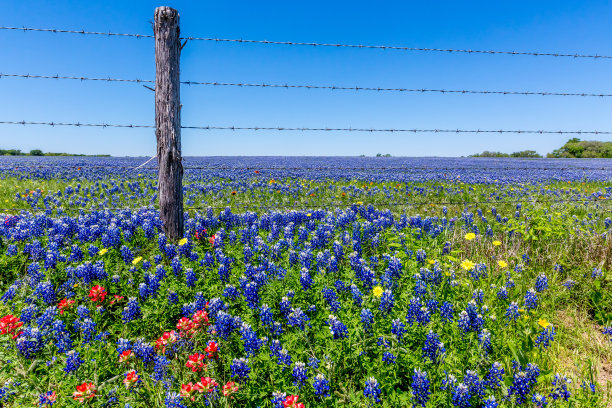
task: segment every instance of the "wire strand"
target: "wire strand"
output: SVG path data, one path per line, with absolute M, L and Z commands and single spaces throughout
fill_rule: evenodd
M 357 86 L 351 87 L 347 86 L 327 85 L 283 84 L 259 83 L 186 81 L 179 82 L 185 85 L 237 87 L 248 87 L 286 89 L 309 89 L 326 90 L 357 91 L 392 92 L 409 93 L 429 93 L 452 94 L 472 94 L 495 95 L 515 95 L 538 96 L 560 96 L 583 97 L 612 97 L 611 93 L 566 92 L 532 91 L 476 90 L 461 90 L 443 89 L 411 88 L 369 87 Z M 132 83 L 150 83 L 154 84 L 155 80 L 131 79 L 75 76 L 43 75 L 0 73 L 0 78 L 4 77 L 34 79 L 78 80 L 83 81 L 111 82 Z
M 578 131 L 556 130 L 506 130 L 502 129 L 498 130 L 468 129 L 420 129 L 416 128 L 412 129 L 382 128 L 329 128 L 293 127 L 252 127 L 230 126 L 181 126 L 182 129 L 209 130 L 230 130 L 234 131 L 241 130 L 264 131 L 262 130 L 283 131 L 327 131 L 381 133 L 450 133 L 462 134 L 464 133 L 487 134 L 557 134 L 561 135 L 565 134 L 580 135 L 611 135 L 612 131 L 600 131 L 596 130 L 590 131 L 576 130 Z M 0 124 L 19 125 L 37 125 L 60 126 L 91 127 L 97 127 L 106 128 L 110 127 L 121 128 L 155 128 L 155 125 L 119 124 L 113 124 L 103 123 L 95 124 L 91 123 L 45 122 L 22 121 L 0 121 Z
M 300 42 L 284 41 L 277 41 L 242 39 L 217 38 L 213 37 L 196 37 L 190 36 L 180 38 L 181 40 L 215 42 L 220 43 L 260 44 L 267 45 L 301 46 L 364 49 L 430 52 L 455 53 L 494 55 L 498 54 L 503 55 L 511 55 L 534 56 L 579 58 L 598 59 L 612 59 L 612 56 L 608 55 L 573 53 L 526 51 L 486 50 L 459 49 L 451 48 L 411 47 L 402 46 L 384 45 L 349 44 L 337 43 Z M 68 33 L 86 35 L 127 37 L 140 38 L 154 38 L 154 35 L 148 34 L 141 34 L 74 30 L 43 28 L 0 26 L 0 30 L 6 30 L 59 33 Z

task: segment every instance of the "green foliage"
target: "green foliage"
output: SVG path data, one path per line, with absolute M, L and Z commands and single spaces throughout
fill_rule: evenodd
M 547 155 L 547 157 L 554 158 L 612 158 L 612 142 L 592 141 L 584 141 L 577 138 L 572 138 L 565 143 L 561 148 L 555 150 Z

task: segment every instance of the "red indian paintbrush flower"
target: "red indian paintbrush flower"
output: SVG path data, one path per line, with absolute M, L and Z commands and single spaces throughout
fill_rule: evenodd
M 165 353 L 166 347 L 176 342 L 178 338 L 177 334 L 173 329 L 172 331 L 166 332 L 159 338 L 156 341 L 156 347 L 159 351 L 160 348 L 162 353 Z
M 187 334 L 192 327 L 192 323 L 190 319 L 186 317 L 182 317 L 178 322 L 176 326 L 177 330 L 178 330 L 182 333 Z
M 140 378 L 136 371 L 137 370 L 132 370 L 125 373 L 125 377 L 123 381 L 124 384 L 128 389 L 133 387 L 140 382 Z
M 202 369 L 206 369 L 206 365 L 202 362 L 206 358 L 206 354 L 196 353 L 192 355 L 190 355 L 188 360 L 186 364 L 186 367 L 191 368 L 193 372 L 197 372 L 201 370 Z
M 130 350 L 126 350 L 122 352 L 119 357 L 119 363 L 122 363 L 127 361 L 135 354 Z
M 74 401 L 75 399 L 82 403 L 86 399 L 90 399 L 95 397 L 96 389 L 95 385 L 92 383 L 83 382 L 81 385 L 76 385 L 76 390 L 73 394 Z
M 226 396 L 230 396 L 238 391 L 239 387 L 235 382 L 228 381 L 223 387 L 223 395 Z
M 210 341 L 207 346 L 205 350 L 207 354 L 209 359 L 218 358 L 218 344 L 214 341 Z
M 193 316 L 191 321 L 192 323 L 192 330 L 200 328 L 202 326 L 207 325 L 209 324 L 209 320 L 208 313 L 204 310 L 198 310 Z
M 0 334 L 7 335 L 11 335 L 13 339 L 17 338 L 21 332 L 14 332 L 24 324 L 16 316 L 10 315 L 5 315 L 0 321 Z
M 213 392 L 215 388 L 219 386 L 219 384 L 213 379 L 209 377 L 202 377 L 201 379 L 196 385 L 197 388 L 200 393 L 209 393 Z
M 283 406 L 286 408 L 304 408 L 304 404 L 299 402 L 298 401 L 299 396 L 297 395 L 291 395 L 286 397 L 285 401 L 283 401 Z
M 90 297 L 91 301 L 96 302 L 103 302 L 107 294 L 106 290 L 103 286 L 96 285 L 91 288 L 91 289 L 88 296 Z
M 71 299 L 64 298 L 59 302 L 58 307 L 60 310 L 60 315 L 64 313 L 65 310 L 71 309 L 74 304 L 75 304 L 75 300 Z
M 195 396 L 193 395 L 197 390 L 197 386 L 194 386 L 192 382 L 187 383 L 189 384 L 182 384 L 181 387 L 180 394 L 182 397 L 191 399 L 191 401 L 195 401 Z

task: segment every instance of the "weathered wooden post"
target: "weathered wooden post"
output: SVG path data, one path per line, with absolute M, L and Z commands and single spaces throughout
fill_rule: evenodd
M 179 17 L 178 11 L 169 7 L 159 7 L 155 9 L 154 26 L 156 71 L 155 92 L 155 114 L 158 168 L 158 193 L 161 218 L 165 235 L 173 241 L 182 238 L 184 229 L 182 180 L 183 172 L 181 150 L 180 93 L 180 67 L 179 63 L 181 47 L 180 40 Z

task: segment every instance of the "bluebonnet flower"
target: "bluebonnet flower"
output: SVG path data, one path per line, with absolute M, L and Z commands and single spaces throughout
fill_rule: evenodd
M 534 393 L 531 400 L 534 405 L 535 408 L 541 408 L 546 407 L 548 403 L 545 396 L 542 395 L 537 393 Z
M 509 389 L 509 396 L 514 397 L 517 404 L 519 405 L 523 404 L 537 382 L 540 371 L 537 365 L 529 363 L 524 370 L 516 361 L 513 361 L 513 369 L 514 373 L 512 386 Z
M 483 302 L 483 298 L 484 294 L 482 290 L 480 289 L 475 289 L 472 295 L 472 299 L 478 304 L 482 304 Z
M 363 294 L 355 284 L 351 284 L 350 289 L 354 304 L 359 307 L 362 305 L 363 299 Z
M 174 304 L 178 303 L 179 299 L 177 294 L 175 291 L 169 290 L 167 300 L 168 298 L 168 304 Z
M 329 389 L 330 391 L 329 382 L 322 373 L 318 373 L 315 377 L 313 384 L 313 387 L 315 391 L 315 395 L 321 398 L 330 396 Z
M 279 391 L 274 391 L 271 399 L 271 403 L 272 403 L 274 408 L 284 408 L 284 404 L 282 403 L 285 401 L 287 394 Z
M 536 281 L 535 288 L 537 292 L 541 292 L 548 288 L 549 287 L 548 283 L 548 279 L 545 274 L 540 274 L 536 279 Z
M 394 364 L 396 361 L 396 356 L 390 352 L 384 352 L 382 358 L 382 362 L 386 363 L 387 365 Z
M 315 357 L 310 357 L 309 360 L 308 366 L 312 368 L 313 369 L 318 369 L 320 361 L 320 360 Z
M 63 370 L 68 374 L 77 370 L 84 361 L 79 357 L 79 353 L 75 350 L 71 350 L 66 353 L 66 366 Z
M 599 278 L 603 276 L 603 272 L 601 268 L 594 268 L 591 274 L 591 278 L 594 279 L 595 279 Z
M 244 345 L 244 350 L 247 356 L 255 355 L 261 346 L 261 340 L 257 339 L 257 335 L 250 325 L 246 323 L 243 323 L 241 329 L 243 345 Z
M 383 291 L 383 292 L 380 299 L 379 309 L 381 312 L 383 316 L 385 316 L 390 313 L 392 308 L 393 308 L 394 302 L 394 297 L 391 291 L 392 290 L 387 289 Z
M 443 321 L 446 322 L 452 322 L 454 319 L 454 313 L 452 304 L 446 301 L 445 301 L 440 308 L 440 315 Z
M 484 400 L 484 404 L 483 408 L 498 408 L 499 403 L 496 400 L 494 396 L 490 396 Z
M 409 301 L 409 305 L 407 313 L 406 319 L 409 325 L 412 326 L 415 321 L 418 321 L 419 316 L 421 312 L 422 305 L 420 299 L 418 298 L 414 298 L 414 297 Z
M 505 317 L 508 322 L 515 321 L 519 318 L 520 314 L 518 308 L 518 304 L 515 302 L 511 302 L 507 309 L 505 313 Z
M 400 319 L 394 319 L 392 322 L 392 327 L 391 331 L 397 338 L 399 343 L 400 341 L 400 344 L 402 340 L 404 335 L 407 331 L 404 324 L 403 323 Z
M 420 279 L 416 279 L 414 293 L 417 298 L 424 297 L 427 293 L 427 284 L 424 280 Z
M 562 285 L 567 289 L 569 290 L 573 288 L 574 285 L 575 287 L 576 282 L 571 279 L 567 279 Z
M 49 405 L 47 406 L 52 407 L 55 402 L 57 397 L 55 392 L 53 391 L 46 391 L 48 392 L 39 395 L 39 407 L 43 407 L 45 405 Z M 0 403 L 3 399 L 2 396 L 2 392 L 0 392 Z
M 39 328 L 33 327 L 26 327 L 16 340 L 16 346 L 19 353 L 26 358 L 31 358 L 37 353 L 43 349 L 45 342 L 44 343 L 43 332 Z
M 94 337 L 96 333 L 96 324 L 92 319 L 86 318 L 88 319 L 84 319 L 80 327 L 80 328 L 83 333 L 83 341 L 86 343 L 92 340 Z
M 347 328 L 338 318 L 333 315 L 330 315 L 327 323 L 328 323 L 330 331 L 334 339 L 340 339 L 348 337 L 348 332 Z
M 483 350 L 485 355 L 490 351 L 491 345 L 491 333 L 488 329 L 484 329 L 478 334 L 479 343 Z
M 131 344 L 129 340 L 124 338 L 119 338 L 116 344 L 117 344 L 117 352 L 119 356 L 124 352 L 130 350 L 132 348 Z
M 37 296 L 47 304 L 51 305 L 56 303 L 56 297 L 54 287 L 52 283 L 48 281 L 42 282 L 37 284 L 34 294 Z
M 198 278 L 193 269 L 191 268 L 186 268 L 185 272 L 185 276 L 186 282 L 187 287 L 194 287 L 198 279 Z
M 307 373 L 306 365 L 302 362 L 297 362 L 294 364 L 293 373 L 292 371 L 293 378 L 293 382 L 294 386 L 297 386 L 300 390 L 308 378 Z
M 428 378 L 427 373 L 422 371 L 419 369 L 415 369 L 412 378 L 412 382 L 411 386 L 415 401 L 414 406 L 419 405 L 425 407 L 429 399 L 430 393 L 430 381 Z
M 308 291 L 311 287 L 313 283 L 313 281 L 308 269 L 304 268 L 302 268 L 300 275 L 300 283 L 304 291 Z
M 157 355 L 153 358 L 154 366 L 154 372 L 152 378 L 157 381 L 163 381 L 166 377 L 168 373 L 168 369 L 170 364 L 170 360 L 168 360 L 166 356 L 162 355 Z
M 371 403 L 377 403 L 381 402 L 380 395 L 382 392 L 380 386 L 378 382 L 374 377 L 371 377 L 365 381 L 365 386 L 363 394 L 366 398 L 369 398 Z
M 132 349 L 136 357 L 146 364 L 152 362 L 154 358 L 155 354 L 155 350 L 153 346 L 148 343 L 142 338 L 139 338 L 134 341 Z
M 165 396 L 165 400 L 164 400 L 166 408 L 187 408 L 183 403 L 183 399 L 180 394 L 179 394 L 175 392 L 167 392 Z
M 548 324 L 547 327 L 544 327 L 536 339 L 535 343 L 539 349 L 547 349 L 551 343 L 554 339 L 556 332 L 552 324 Z
M 336 312 L 341 309 L 340 308 L 340 304 L 337 298 L 337 295 L 335 289 L 326 287 L 322 291 L 323 296 L 329 306 L 332 312 Z
M 529 289 L 526 293 L 524 300 L 525 300 L 525 305 L 528 310 L 537 308 L 538 302 L 537 294 L 536 293 L 534 289 Z
M 469 387 L 464 383 L 460 383 L 455 385 L 451 392 L 452 403 L 454 407 L 459 408 L 467 408 L 471 407 L 470 398 L 471 400 L 471 395 L 469 391 Z
M 123 245 L 120 249 L 121 255 L 126 265 L 130 265 L 134 258 L 134 257 L 131 251 L 127 246 Z
M 497 293 L 497 297 L 500 299 L 506 300 L 508 296 L 508 293 L 507 288 L 502 286 L 498 291 Z
M 287 320 L 288 325 L 297 327 L 304 331 L 306 323 L 310 320 L 308 316 L 299 308 L 292 308 Z
M 244 358 L 240 358 L 238 359 L 233 359 L 231 366 L 230 364 L 231 374 L 232 378 L 236 377 L 237 381 L 245 381 L 249 379 L 249 374 L 251 370 L 248 365 L 248 361 Z
M 122 319 L 124 324 L 142 317 L 142 313 L 140 307 L 136 298 L 130 297 L 122 313 Z
M 433 363 L 438 363 L 441 361 L 446 350 L 443 344 L 440 340 L 438 334 L 430 330 L 426 337 L 424 345 L 422 349 L 422 355 L 423 359 L 427 358 Z
M 491 367 L 489 371 L 485 377 L 485 385 L 491 389 L 494 390 L 500 387 L 503 380 L 503 375 L 505 371 L 502 365 L 498 362 L 494 362 Z
M 612 341 L 612 326 L 607 326 L 603 329 L 602 333 L 606 335 L 610 336 L 610 341 Z
M 362 309 L 360 316 L 361 322 L 363 326 L 363 330 L 368 333 L 371 329 L 373 321 L 373 315 L 370 309 Z
M 561 398 L 565 401 L 568 401 L 571 396 L 571 394 L 568 389 L 568 385 L 571 384 L 571 380 L 566 377 L 556 373 L 552 383 L 553 388 L 549 396 L 555 401 Z

